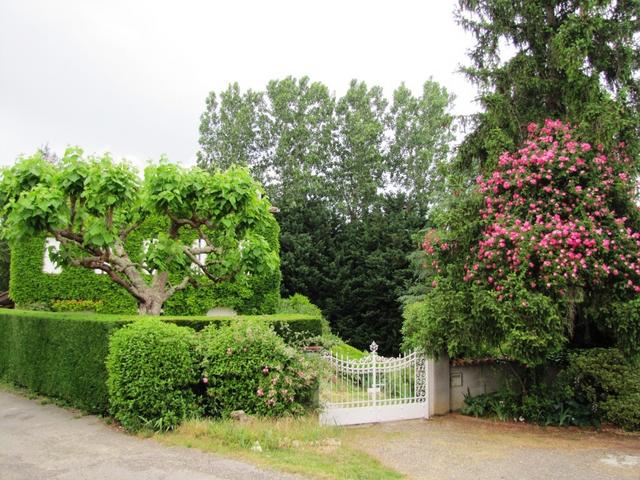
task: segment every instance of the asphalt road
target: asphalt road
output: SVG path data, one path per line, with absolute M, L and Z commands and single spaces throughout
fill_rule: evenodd
M 143 439 L 124 434 L 116 429 L 106 425 L 96 416 L 77 416 L 71 411 L 52 405 L 43 405 L 36 401 L 0 390 L 0 480 L 140 480 L 249 480 L 258 479 L 273 480 L 298 479 L 302 478 L 277 472 L 264 470 L 248 464 L 191 449 L 164 446 L 150 439 Z

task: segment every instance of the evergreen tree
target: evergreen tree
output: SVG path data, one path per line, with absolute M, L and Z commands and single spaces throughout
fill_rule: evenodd
M 640 65 L 640 0 L 460 0 L 456 14 L 459 24 L 475 36 L 477 45 L 470 51 L 471 64 L 463 72 L 481 89 L 480 101 L 484 111 L 475 117 L 473 131 L 465 138 L 457 157 L 457 165 L 467 181 L 478 174 L 492 169 L 503 150 L 511 151 L 527 137 L 526 126 L 530 121 L 540 123 L 549 118 L 572 122 L 596 144 L 603 143 L 607 148 L 625 142 L 630 157 L 637 158 L 640 153 L 640 77 L 637 72 Z M 505 60 L 512 49 L 513 55 Z

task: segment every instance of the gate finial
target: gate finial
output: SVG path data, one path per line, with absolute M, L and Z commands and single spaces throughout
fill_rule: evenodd
M 374 340 L 369 347 L 372 353 L 376 353 L 378 349 L 378 346 L 376 342 Z

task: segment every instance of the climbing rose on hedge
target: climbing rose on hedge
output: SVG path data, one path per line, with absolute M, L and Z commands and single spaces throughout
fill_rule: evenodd
M 521 149 L 514 153 L 505 152 L 500 158 L 498 168 L 489 175 L 477 177 L 476 183 L 485 200 L 480 212 L 482 231 L 480 241 L 471 248 L 471 262 L 465 266 L 464 281 L 488 286 L 498 292 L 506 292 L 514 273 L 525 278 L 527 288 L 541 293 L 561 296 L 575 288 L 606 288 L 634 294 L 640 293 L 640 233 L 629 226 L 629 218 L 616 213 L 616 199 L 635 197 L 635 186 L 626 172 L 631 160 L 624 153 L 623 145 L 607 156 L 602 146 L 576 141 L 571 125 L 555 120 L 547 120 L 542 128 L 533 123 L 528 126 L 530 138 Z M 431 257 L 432 266 L 439 270 L 438 254 L 449 249 L 450 244 L 439 241 L 432 232 L 424 239 L 423 248 Z
M 421 263 L 425 289 L 419 302 L 405 309 L 403 330 L 406 348 L 420 347 L 434 355 L 446 352 L 452 356 L 504 355 L 527 365 L 541 365 L 569 344 L 574 347 L 619 347 L 629 356 L 640 352 L 640 260 L 640 212 L 636 187 L 633 182 L 636 163 L 625 154 L 624 144 L 608 150 L 577 137 L 571 125 L 548 119 L 542 127 L 532 123 L 528 127 L 529 137 L 516 152 L 502 153 L 495 168 L 479 176 L 470 188 L 456 191 L 433 210 L 431 221 L 434 226 L 424 237 Z

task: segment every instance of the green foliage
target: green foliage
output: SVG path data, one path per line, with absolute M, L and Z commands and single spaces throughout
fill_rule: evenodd
M 587 405 L 601 418 L 629 430 L 640 430 L 640 373 L 637 362 L 630 361 L 617 349 L 594 348 L 575 352 L 569 355 L 569 364 L 566 370 L 562 372 L 559 378 L 572 389 L 576 401 Z
M 448 112 L 452 99 L 444 88 L 432 80 L 425 82 L 420 96 L 415 96 L 403 84 L 395 90 L 392 101 L 387 100 L 379 86 L 369 87 L 363 82 L 353 80 L 344 96 L 336 98 L 325 85 L 307 79 L 286 78 L 269 82 L 265 91 L 242 91 L 236 83 L 218 95 L 211 91 L 201 118 L 198 164 L 207 169 L 226 168 L 234 164 L 247 165 L 279 206 L 326 199 L 336 210 L 354 219 L 378 199 L 378 191 L 392 184 L 423 204 L 433 188 L 435 179 L 429 173 L 446 158 L 452 138 L 451 123 L 453 118 Z
M 42 273 L 43 257 L 45 253 L 44 238 L 40 236 L 34 236 L 14 244 L 12 248 L 10 294 L 19 308 L 28 309 L 35 303 L 47 305 L 50 310 L 53 301 L 62 300 L 79 300 L 102 301 L 102 313 L 121 313 L 132 314 L 136 312 L 136 302 L 125 290 L 118 287 L 105 275 L 98 275 L 91 270 L 78 267 L 65 267 L 59 275 Z
M 465 405 L 461 410 L 461 414 L 477 417 L 495 416 L 502 421 L 513 419 L 517 419 L 516 410 L 513 406 L 515 402 L 513 393 L 507 389 L 499 392 L 474 396 L 469 394 L 465 395 Z
M 280 210 L 282 295 L 304 294 L 320 307 L 332 326 L 361 347 L 370 344 L 372 330 L 387 340 L 380 350 L 388 353 L 397 351 L 399 344 L 400 311 L 397 299 L 411 275 L 405 256 L 414 249 L 410 236 L 425 224 L 423 214 L 440 184 L 438 173 L 449 152 L 449 143 L 452 139 L 452 117 L 449 113 L 452 98 L 442 86 L 429 79 L 417 96 L 402 84 L 388 100 L 379 87 L 353 80 L 344 96 L 336 97 L 321 83 L 289 77 L 269 83 L 265 91 L 241 91 L 236 83 L 220 94 L 211 93 L 201 119 L 198 164 L 206 169 L 226 168 L 234 162 L 248 166 Z M 397 195 L 383 195 L 387 191 L 402 192 Z
M 108 340 L 111 333 L 124 325 L 126 321 L 84 314 L 40 312 L 29 312 L 14 310 L 0 310 L 0 376 L 11 382 L 27 388 L 35 392 L 65 400 L 71 405 L 90 412 L 105 413 L 109 404 L 106 386 L 107 375 L 105 361 L 108 351 Z
M 170 430 L 177 426 L 182 420 L 195 417 L 200 413 L 197 396 L 193 390 L 199 379 L 199 369 L 194 350 L 195 336 L 193 330 L 180 327 L 154 319 L 134 322 L 115 332 L 110 339 L 107 361 L 109 404 L 110 413 L 128 430 L 137 431 L 144 427 L 159 430 Z
M 604 418 L 615 425 L 619 426 L 626 430 L 633 431 L 640 431 L 640 390 L 636 391 L 622 395 L 611 397 L 600 405 L 604 413 Z
M 566 364 L 554 379 L 538 379 L 525 391 L 509 387 L 495 393 L 481 395 L 473 397 L 467 395 L 462 413 L 475 416 L 494 416 L 503 421 L 514 420 L 526 421 L 543 425 L 576 426 L 600 425 L 604 420 L 627 430 L 640 430 L 640 377 L 637 362 L 630 361 L 617 349 L 594 348 L 569 352 Z
M 407 306 L 404 311 L 405 322 L 403 326 L 404 347 L 423 349 L 434 356 L 446 352 L 453 357 L 479 357 L 498 352 L 520 362 L 533 365 L 542 363 L 552 354 L 561 350 L 565 343 L 564 321 L 551 300 L 545 296 L 519 288 L 513 288 L 513 300 L 505 303 L 499 299 L 499 293 L 488 291 L 474 285 L 459 286 L 454 280 L 442 278 L 426 295 L 423 300 Z
M 616 346 L 627 355 L 634 355 L 638 350 L 638 344 L 640 340 L 640 297 L 637 297 L 627 302 L 617 302 L 607 305 L 602 308 L 602 314 L 603 322 L 611 332 L 611 336 L 615 338 Z
M 360 220 L 344 223 L 325 206 L 319 203 L 311 204 L 306 208 L 284 209 L 281 215 L 282 229 L 282 246 L 283 294 L 303 293 L 320 307 L 333 328 L 357 347 L 366 349 L 372 340 L 376 340 L 385 354 L 396 353 L 399 347 L 400 307 L 398 298 L 413 272 L 405 255 L 412 249 L 411 233 L 418 230 L 424 221 L 419 212 L 410 209 L 410 202 L 402 197 L 384 199 Z
M 8 243 L 0 239 L 0 292 L 4 292 L 9 289 L 10 273 L 10 249 Z
M 311 202 L 304 208 L 284 208 L 280 216 L 282 231 L 282 246 L 283 296 L 299 292 L 307 296 L 320 307 L 334 329 L 357 348 L 367 349 L 373 339 L 378 343 L 382 354 L 396 354 L 400 347 L 401 307 L 399 298 L 412 278 L 414 271 L 406 255 L 416 247 L 411 236 L 424 225 L 423 211 L 413 207 L 412 201 L 400 194 L 382 199 L 360 219 L 352 222 L 345 222 L 331 212 L 327 205 L 319 202 Z
M 243 410 L 248 413 L 269 416 L 277 416 L 287 413 L 295 414 L 302 413 L 312 400 L 317 381 L 308 361 L 294 349 L 287 346 L 275 332 L 266 325 L 255 322 L 235 322 L 229 326 L 217 328 L 211 326 L 204 329 L 199 336 L 198 352 L 202 359 L 203 376 L 207 378 L 208 384 L 206 406 L 207 413 L 218 416 L 224 416 L 235 410 Z
M 50 255 L 56 264 L 65 267 L 78 267 L 105 272 L 105 277 L 135 298 L 140 313 L 159 315 L 165 302 L 177 292 L 196 286 L 216 286 L 231 280 L 240 286 L 247 286 L 249 276 L 271 277 L 272 281 L 260 288 L 277 288 L 278 250 L 263 236 L 273 223 L 268 201 L 261 197 L 261 187 L 253 181 L 246 169 L 235 167 L 209 174 L 199 169 L 185 169 L 164 160 L 146 168 L 144 182 L 140 181 L 136 171 L 126 163 L 116 163 L 107 155 L 97 158 L 84 158 L 81 149 L 69 148 L 55 167 L 40 154 L 20 159 L 14 166 L 3 170 L 0 182 L 0 197 L 6 200 L 2 203 L 3 233 L 16 248 L 25 240 L 46 235 L 53 237 L 62 244 L 60 250 Z M 155 225 L 150 237 L 131 240 L 148 222 Z M 17 303 L 27 303 L 35 299 L 20 298 Z M 275 308 L 274 299 L 270 299 L 269 308 Z
M 333 279 L 334 295 L 327 300 L 323 309 L 331 324 L 335 326 L 337 333 L 357 349 L 366 350 L 374 339 L 379 346 L 379 352 L 384 355 L 396 354 L 400 351 L 402 318 L 400 298 L 413 277 L 413 270 L 407 256 L 415 247 L 413 236 L 424 224 L 424 211 L 419 208 L 406 196 L 398 194 L 393 196 L 387 196 L 371 207 L 361 220 L 344 224 L 336 236 L 336 244 Z
M 108 344 L 111 333 L 136 320 L 150 320 L 154 317 L 142 317 L 135 315 L 109 315 L 81 312 L 51 312 L 8 310 L 0 309 L 0 377 L 38 393 L 62 399 L 72 405 L 91 412 L 104 413 L 108 410 L 107 375 L 105 363 L 108 352 Z M 225 326 L 245 320 L 264 323 L 272 327 L 281 335 L 292 334 L 286 340 L 292 342 L 297 341 L 300 336 L 317 337 L 323 332 L 321 318 L 294 314 L 242 317 L 161 317 L 166 322 L 198 331 L 210 325 Z
M 541 129 L 533 123 L 528 127 L 533 136 L 515 153 L 503 152 L 494 172 L 477 178 L 477 185 L 435 209 L 432 216 L 433 228 L 424 235 L 419 267 L 424 289 L 419 297 L 423 305 L 407 310 L 404 340 L 408 345 L 425 348 L 433 355 L 446 350 L 453 356 L 473 356 L 496 352 L 527 365 L 541 365 L 565 347 L 620 346 L 633 355 L 640 347 L 637 308 L 637 255 L 640 219 L 628 173 L 629 159 L 619 148 L 607 153 L 602 146 L 593 147 L 582 138 L 573 136 L 573 130 L 560 122 L 548 120 Z
M 458 164 L 468 180 L 494 166 L 503 150 L 511 150 L 527 137 L 523 125 L 530 121 L 541 122 L 547 118 L 557 118 L 574 122 L 597 143 L 610 147 L 621 141 L 627 143 L 631 156 L 636 158 L 640 148 L 640 83 L 638 75 L 640 64 L 640 46 L 638 42 L 640 2 L 612 0 L 586 2 L 533 0 L 525 2 L 506 2 L 498 0 L 460 0 L 457 15 L 459 23 L 476 37 L 476 44 L 470 53 L 471 65 L 463 70 L 468 78 L 480 87 L 480 101 L 485 110 L 474 118 L 474 129 L 461 146 L 458 157 Z M 505 45 L 515 48 L 513 54 L 505 60 Z
M 282 314 L 301 314 L 323 319 L 322 320 L 322 335 L 331 335 L 331 329 L 328 321 L 323 317 L 322 312 L 319 307 L 313 304 L 306 296 L 297 293 L 287 298 L 280 298 L 278 306 L 277 313 Z
M 85 300 L 57 300 L 52 302 L 51 309 L 56 312 L 90 312 L 88 311 L 98 312 L 102 311 L 103 301 Z
M 104 275 L 99 275 L 86 268 L 67 266 L 57 275 L 43 273 L 44 237 L 31 237 L 13 245 L 10 291 L 12 299 L 23 309 L 32 309 L 34 303 L 43 305 L 43 309 L 52 309 L 46 306 L 58 301 L 73 300 L 103 302 L 97 312 L 133 314 L 136 310 L 136 303 L 134 298 Z M 190 286 L 169 298 L 164 306 L 164 314 L 169 315 L 203 315 L 214 307 L 230 307 L 243 314 L 255 315 L 275 313 L 279 296 L 280 272 L 276 270 L 215 284 L 200 274 L 195 280 L 198 286 Z M 135 232 L 129 235 L 127 247 L 135 261 L 142 261 L 142 245 L 144 240 L 154 237 L 158 231 L 166 227 L 159 217 L 147 219 Z M 269 244 L 272 251 L 277 251 L 279 226 L 272 216 L 260 231 Z M 183 237 L 185 243 L 194 242 L 194 237 L 185 233 Z
M 278 313 L 293 314 L 300 314 L 309 315 L 317 317 L 321 317 L 322 313 L 320 309 L 309 300 L 306 296 L 296 293 L 290 297 L 281 299 L 278 308 Z

